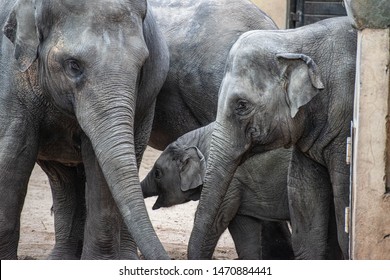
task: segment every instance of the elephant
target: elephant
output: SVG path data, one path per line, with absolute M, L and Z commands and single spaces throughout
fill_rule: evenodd
M 214 121 L 216 117 L 219 86 L 222 80 L 227 56 L 231 47 L 241 34 L 249 30 L 264 29 L 277 29 L 277 27 L 271 18 L 270 18 L 249 0 L 149 0 L 149 4 L 154 8 L 157 23 L 166 39 L 170 53 L 170 67 L 167 78 L 157 98 L 155 115 L 149 145 L 154 148 L 163 151 L 166 146 L 185 133 L 206 125 Z
M 353 111 L 356 47 L 356 33 L 347 17 L 335 17 L 296 29 L 270 31 L 266 30 L 250 31 L 241 35 L 230 51 L 220 89 L 216 121 L 212 136 L 208 161 L 202 192 L 197 210 L 188 248 L 189 259 L 210 259 L 209 248 L 215 244 L 207 229 L 219 218 L 218 213 L 234 173 L 240 164 L 253 155 L 283 147 L 292 147 L 292 155 L 289 167 L 287 187 L 292 233 L 292 244 L 296 259 L 325 259 L 329 253 L 339 251 L 343 258 L 348 259 L 348 235 L 344 230 L 345 220 L 344 211 L 349 205 L 349 181 L 350 171 L 345 159 L 345 150 L 346 140 L 349 135 Z
M 287 197 L 287 172 L 292 150 L 284 149 L 278 149 L 266 153 L 253 156 L 238 167 L 231 182 L 221 207 L 218 213 L 218 217 L 212 227 L 208 229 L 208 233 L 215 238 L 215 245 L 223 232 L 228 228 L 233 238 L 239 259 L 294 259 L 291 244 L 291 235 L 286 221 L 289 220 L 289 213 Z M 158 196 L 153 208 L 168 207 L 194 200 L 199 200 L 208 157 L 208 150 L 214 125 L 214 121 L 208 125 L 189 132 L 180 137 L 166 148 L 159 157 L 141 184 L 144 197 Z
M 131 235 L 146 259 L 169 259 L 152 226 L 146 210 L 138 176 L 138 169 L 152 129 L 156 98 L 166 78 L 169 68 L 169 49 L 154 19 L 153 12 L 145 0 L 132 1 L 118 0 L 66 0 L 62 1 L 42 0 L 0 0 L 0 24 L 3 28 L 0 38 L 0 115 L 0 259 L 16 259 L 20 227 L 20 215 L 26 194 L 28 181 L 35 163 L 39 163 L 49 177 L 53 193 L 55 220 L 56 242 L 51 258 L 113 259 L 129 257 L 129 249 L 122 244 L 131 245 Z

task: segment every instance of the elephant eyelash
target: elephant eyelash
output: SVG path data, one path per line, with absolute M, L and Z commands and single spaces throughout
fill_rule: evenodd
M 236 114 L 242 116 L 248 114 L 251 108 L 251 104 L 247 100 L 243 100 L 241 99 L 236 102 L 236 106 L 235 110 Z
M 80 62 L 74 59 L 67 59 L 69 60 L 65 60 L 63 66 L 67 75 L 68 75 L 73 78 L 77 78 L 81 76 L 83 74 L 84 70 Z

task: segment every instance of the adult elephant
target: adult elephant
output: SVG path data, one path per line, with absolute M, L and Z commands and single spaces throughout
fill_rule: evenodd
M 208 230 L 208 234 L 214 238 L 213 247 L 208 248 L 210 257 L 222 233 L 228 228 L 234 242 L 239 259 L 290 259 L 294 257 L 291 245 L 291 235 L 286 221 L 290 219 L 287 195 L 287 174 L 291 153 L 291 149 L 277 149 L 277 150 L 253 156 L 238 167 L 230 184 L 214 224 Z M 146 177 L 140 184 L 145 197 L 158 196 L 153 208 L 168 207 L 194 200 L 199 200 L 200 196 L 209 153 L 209 146 L 214 126 L 214 122 L 208 125 L 189 132 L 180 137 L 163 151 Z
M 253 31 L 243 34 L 230 50 L 224 77 L 221 85 L 216 124 L 212 135 L 209 158 L 202 192 L 189 244 L 189 255 L 191 259 L 208 258 L 207 251 L 214 242 L 208 234 L 208 229 L 214 222 L 235 170 L 247 158 L 255 154 L 281 147 L 293 146 L 293 150 L 288 179 L 288 191 L 292 230 L 292 243 L 296 258 L 307 259 L 325 259 L 329 250 L 336 250 L 339 245 L 344 257 L 348 258 L 348 236 L 344 230 L 344 212 L 349 203 L 349 168 L 345 161 L 345 141 L 350 132 L 353 105 L 356 43 L 356 35 L 347 16 L 322 21 L 299 29 L 280 31 Z M 330 240 L 338 240 L 338 244 L 329 247 Z M 337 223 L 337 234 L 334 228 Z
M 21 213 L 30 174 L 36 161 L 47 171 L 51 182 L 56 187 L 54 210 L 56 214 L 56 231 L 60 231 L 57 249 L 64 255 L 76 254 L 83 246 L 82 258 L 121 258 L 120 240 L 128 240 L 128 231 L 132 234 L 141 251 L 147 259 L 169 259 L 156 235 L 147 214 L 140 186 L 137 167 L 147 144 L 152 124 L 156 97 L 165 79 L 169 66 L 168 50 L 145 0 L 134 1 L 116 0 L 67 0 L 61 1 L 39 0 L 1 0 L 0 24 L 3 28 L 4 35 L 0 37 L 0 116 L 0 259 L 16 259 L 17 255 Z M 77 200 L 83 192 L 74 188 L 84 187 L 85 177 L 87 182 L 86 193 L 86 218 L 85 231 L 81 230 L 83 222 L 83 211 Z M 61 221 L 61 216 L 78 222 Z M 65 201 L 73 201 L 66 206 Z
M 155 116 L 149 145 L 162 151 L 168 145 L 186 132 L 193 130 L 214 121 L 216 117 L 219 86 L 222 80 L 227 56 L 231 47 L 241 34 L 249 30 L 266 29 L 278 29 L 273 21 L 249 0 L 148 0 L 156 13 L 156 20 L 167 42 L 170 53 L 170 67 L 167 78 L 157 99 Z

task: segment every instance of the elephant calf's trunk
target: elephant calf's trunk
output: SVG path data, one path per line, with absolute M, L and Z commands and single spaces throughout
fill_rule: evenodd
M 146 198 L 159 195 L 157 189 L 154 179 L 154 167 L 141 182 L 141 187 L 143 194 L 144 198 Z

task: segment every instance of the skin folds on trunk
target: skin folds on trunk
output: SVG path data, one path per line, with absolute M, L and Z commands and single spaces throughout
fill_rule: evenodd
M 144 198 L 146 198 L 154 196 L 158 196 L 158 194 L 159 194 L 157 190 L 156 185 L 154 182 L 154 177 L 153 179 L 154 174 L 153 172 L 149 172 L 148 174 L 141 183 L 141 187 L 143 194 Z
M 139 181 L 135 148 L 133 127 L 135 107 L 135 102 L 137 89 L 133 85 L 137 84 L 128 81 L 120 83 L 129 85 L 122 88 L 109 88 L 105 92 L 107 100 L 100 100 L 98 105 L 105 108 L 97 110 L 92 98 L 79 100 L 78 104 L 83 104 L 76 111 L 76 115 L 83 130 L 90 140 L 97 159 L 101 168 L 115 202 L 128 229 L 134 238 L 141 251 L 147 259 L 170 259 L 163 247 L 154 230 L 147 213 Z M 104 91 L 106 87 L 103 86 L 99 88 Z M 95 124 L 93 127 L 91 123 Z
M 192 231 L 189 243 L 188 252 L 188 259 L 208 259 L 212 257 L 207 254 L 214 245 L 214 236 L 208 236 L 208 231 L 207 229 L 212 227 L 219 208 L 222 203 L 224 196 L 237 168 L 240 161 L 240 157 L 236 158 L 228 156 L 237 153 L 227 152 L 230 150 L 234 150 L 236 148 L 231 143 L 229 136 L 220 131 L 225 131 L 218 125 L 216 125 L 212 138 L 210 149 L 210 153 L 208 161 L 208 166 L 204 181 L 204 185 L 198 207 L 196 212 L 193 231 Z M 213 188 L 214 184 L 220 186 L 220 188 Z M 212 174 L 207 170 L 213 170 L 216 171 Z M 210 198 L 217 198 L 211 201 Z

